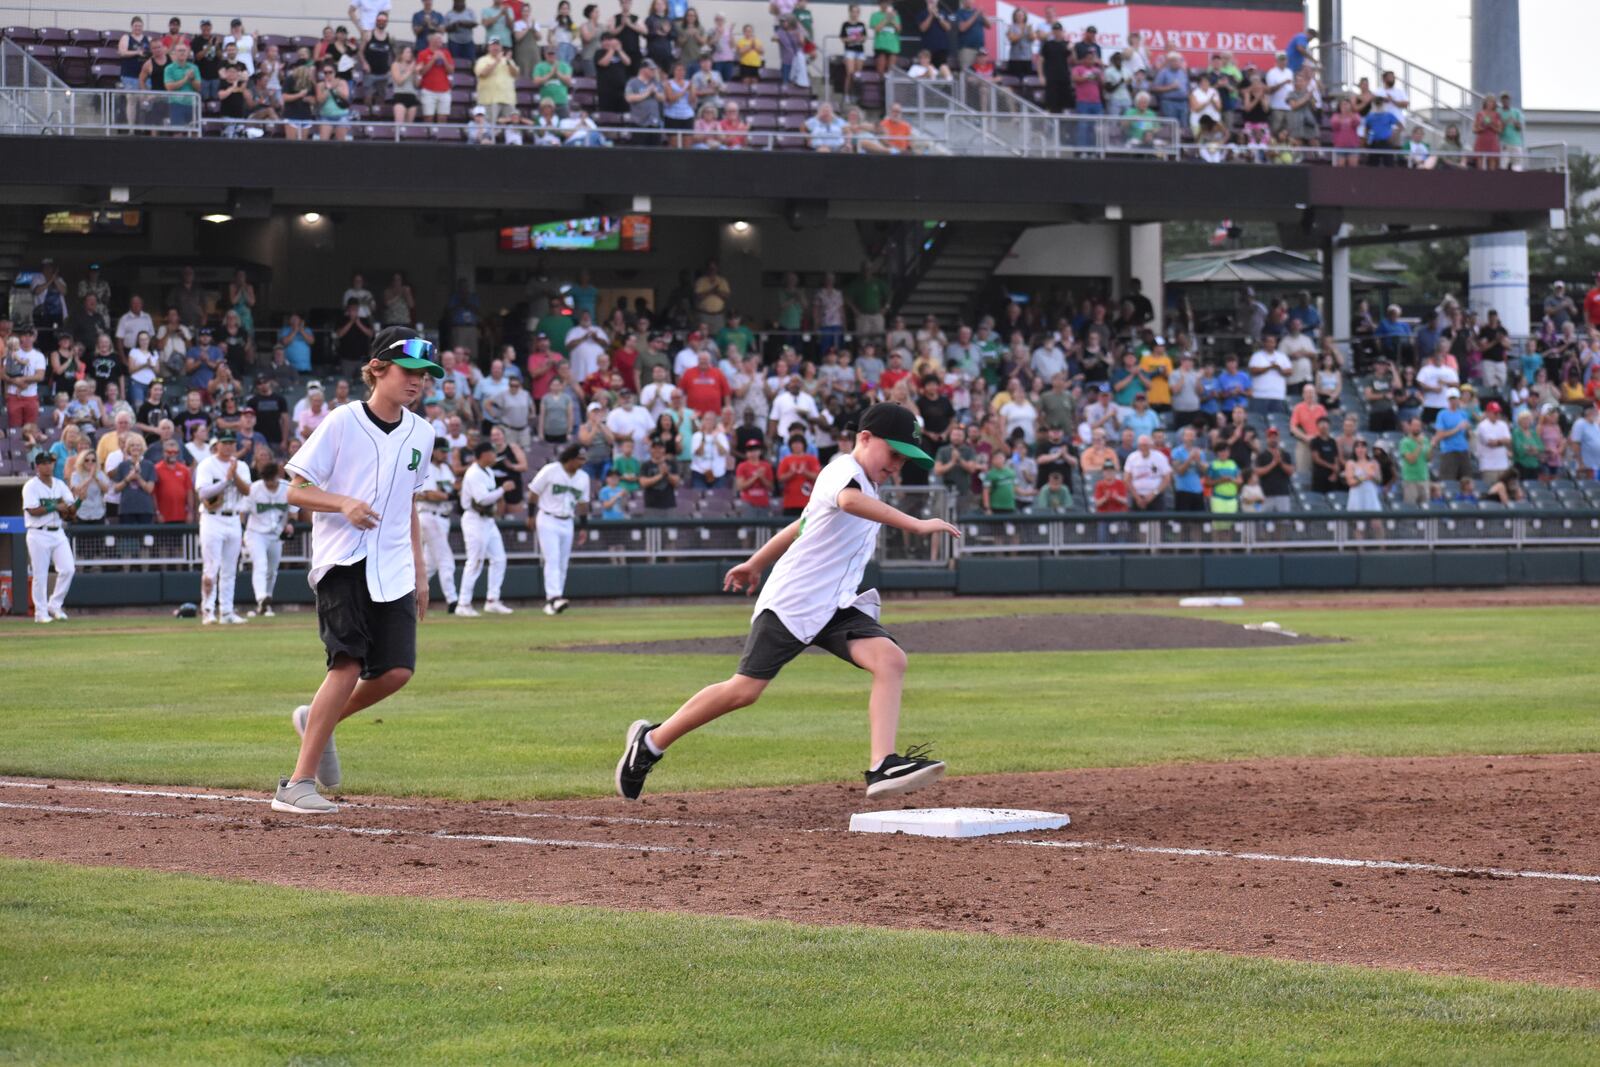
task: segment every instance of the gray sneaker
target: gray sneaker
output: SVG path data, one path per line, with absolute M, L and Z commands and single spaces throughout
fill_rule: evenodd
M 341 770 L 334 739 L 330 736 L 329 740 L 319 759 L 316 781 L 321 788 L 328 790 L 336 789 L 341 783 Z M 310 705 L 303 705 L 296 708 L 292 715 L 292 721 L 298 736 L 304 737 L 310 709 Z
M 338 811 L 338 806 L 318 794 L 315 781 L 303 780 L 292 783 L 285 777 L 280 782 L 271 804 L 273 811 L 297 814 L 326 814 Z

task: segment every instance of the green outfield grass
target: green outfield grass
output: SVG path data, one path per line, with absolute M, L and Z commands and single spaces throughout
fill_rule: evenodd
M 1600 993 L 1183 953 L 1100 949 L 1035 939 L 888 931 L 519 905 L 352 897 L 163 874 L 0 862 L 0 1061 L 32 1063 L 292 1064 L 413 1063 L 955 1064 L 1043 1062 L 1230 1063 L 1593 1063 Z
M 1265 650 L 912 656 L 902 734 L 906 742 L 932 740 L 957 774 L 1250 757 L 1592 751 L 1600 741 L 1589 702 L 1575 697 L 1591 669 L 1591 607 L 1276 612 L 1276 621 L 1303 632 L 1347 638 L 1343 643 Z M 555 621 L 528 610 L 508 618 L 432 619 L 422 628 L 419 675 L 401 695 L 340 728 L 346 788 L 353 792 L 512 799 L 606 793 L 624 725 L 636 717 L 663 717 L 697 688 L 732 672 L 733 657 L 570 654 L 558 644 L 744 633 L 748 607 L 729 605 L 578 608 Z M 293 762 L 289 709 L 308 700 L 324 670 L 313 616 L 308 612 L 225 630 L 145 616 L 82 617 L 47 629 L 8 624 L 0 651 L 8 709 L 0 773 L 267 789 Z M 786 670 L 759 706 L 727 717 L 676 750 L 650 780 L 655 791 L 852 779 L 866 762 L 866 676 L 829 657 L 806 656 Z M 908 601 L 888 604 L 884 621 L 950 617 L 952 626 L 979 626 L 971 618 L 996 613 L 1129 610 L 1177 612 L 1166 598 L 1122 604 L 1100 600 Z M 1254 609 L 1212 616 L 1240 622 L 1266 617 Z

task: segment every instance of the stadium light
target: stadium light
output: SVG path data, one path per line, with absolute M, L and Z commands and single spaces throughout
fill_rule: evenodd
M 233 220 L 233 216 L 225 213 L 212 213 L 201 216 L 202 220 L 214 224 L 219 224 L 229 222 Z
M 749 222 L 743 220 L 739 220 L 731 223 L 731 229 L 736 235 L 743 236 L 749 233 L 751 226 Z
M 314 225 L 318 223 L 322 220 L 322 214 L 315 212 L 306 212 L 301 217 L 303 222 L 309 225 Z

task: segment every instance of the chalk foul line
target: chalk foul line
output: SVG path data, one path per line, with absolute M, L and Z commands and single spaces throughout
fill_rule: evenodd
M 418 837 L 439 840 L 629 852 L 672 853 L 690 853 L 704 855 L 722 855 L 720 851 L 680 847 L 518 836 L 351 826 L 339 824 L 301 822 L 293 819 L 273 822 L 274 827 L 377 837 Z M 30 811 L 48 814 L 94 815 L 133 818 L 205 822 L 238 826 L 260 825 L 218 815 L 95 808 L 91 807 L 0 802 L 0 809 Z
M 1289 855 L 1255 852 L 1238 852 L 1214 849 L 1132 845 L 1112 842 L 1027 840 L 1004 842 L 1014 846 L 1121 852 L 1139 854 L 1227 859 L 1247 861 L 1288 863 L 1348 868 L 1413 871 L 1464 876 L 1555 880 L 1600 884 L 1600 875 L 1482 867 L 1463 867 L 1417 862 Z
M 170 791 L 103 786 L 86 786 L 0 780 L 0 787 L 75 792 L 105 795 L 167 799 L 199 800 L 262 805 L 270 804 L 270 798 L 245 795 L 187 791 Z M 495 809 L 481 813 L 487 815 L 532 820 L 551 820 L 622 825 L 716 828 L 722 824 L 674 819 L 542 812 L 524 812 L 506 809 Z M 339 801 L 341 806 L 371 810 L 438 813 L 438 809 L 418 805 L 386 804 L 352 801 Z

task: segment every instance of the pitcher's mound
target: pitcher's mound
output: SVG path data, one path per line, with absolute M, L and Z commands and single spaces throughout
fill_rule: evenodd
M 1199 648 L 1269 648 L 1321 643 L 1336 639 L 1246 629 L 1242 624 L 1144 614 L 1060 614 L 1052 615 L 1021 615 L 925 621 L 892 621 L 886 625 L 908 653 L 958 653 L 1108 651 Z M 745 635 L 627 643 L 570 646 L 566 651 L 666 655 L 700 654 L 738 656 L 744 648 Z

